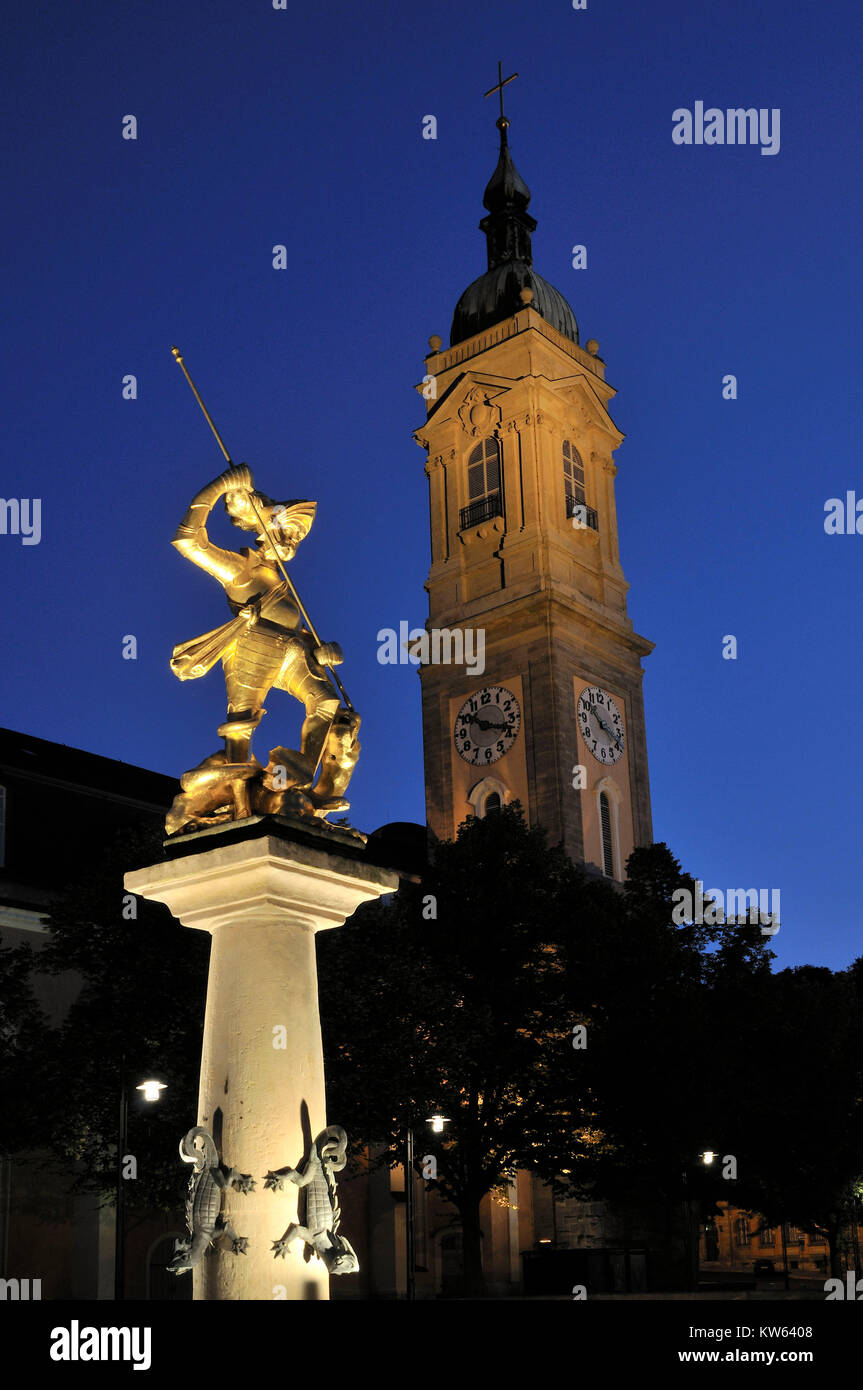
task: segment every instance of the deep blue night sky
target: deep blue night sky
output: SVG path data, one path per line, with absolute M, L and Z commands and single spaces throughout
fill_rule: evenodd
M 824 501 L 863 488 L 860 448 L 861 9 L 854 1 L 749 0 L 719 5 L 634 0 L 540 3 L 328 4 L 273 10 L 272 0 L 31 3 L 7 10 L 2 108 L 5 428 L 1 496 L 42 498 L 41 544 L 0 534 L 2 582 L 0 724 L 175 775 L 215 749 L 225 698 L 220 673 L 181 685 L 167 667 L 172 646 L 227 619 L 221 588 L 174 553 L 168 542 L 193 493 L 224 464 L 169 350 L 177 342 L 235 458 L 248 461 L 261 488 L 277 498 L 316 497 L 319 517 L 291 570 L 322 636 L 345 646 L 344 682 L 364 719 L 363 755 L 351 790 L 354 824 L 424 819 L 419 682 L 414 668 L 377 665 L 377 629 L 425 621 L 428 530 L 424 455 L 410 436 L 425 416 L 416 390 L 430 333 L 447 338 L 457 296 L 485 267 L 481 196 L 496 161 L 495 101 L 482 99 L 503 60 L 514 158 L 533 195 L 535 267 L 572 302 L 584 341 L 595 336 L 618 394 L 611 411 L 627 438 L 616 455 L 621 550 L 634 626 L 658 645 L 646 664 L 645 694 L 655 832 L 707 886 L 780 888 L 783 926 L 773 943 L 779 966 L 805 961 L 840 967 L 863 951 L 858 885 L 863 684 L 859 613 L 863 536 L 826 536 Z M 781 151 L 672 143 L 672 111 L 695 105 L 781 109 Z M 297 710 L 278 692 L 268 700 L 275 741 L 290 742 Z M 739 399 L 722 400 L 724 374 L 738 375 Z M 137 635 L 139 660 L 122 660 L 123 635 Z M 723 635 L 737 635 L 739 660 L 722 660 Z M 121 399 L 124 374 L 138 376 L 138 400 Z M 120 138 L 124 115 L 138 117 L 138 141 Z M 573 244 L 588 246 L 588 269 L 571 268 Z M 287 245 L 289 269 L 272 269 L 274 244 Z M 438 140 L 421 138 L 425 114 L 438 117 Z

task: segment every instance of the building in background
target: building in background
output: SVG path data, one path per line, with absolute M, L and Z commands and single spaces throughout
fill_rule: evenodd
M 27 942 L 37 954 L 46 941 L 52 908 L 66 884 L 76 878 L 82 865 L 98 859 L 100 847 L 110 843 L 119 830 L 161 823 L 178 787 L 175 779 L 91 753 L 0 728 L 0 944 L 10 948 Z M 0 1154 L 0 1278 L 41 1279 L 42 1299 L 111 1299 L 114 1293 L 115 1208 L 99 1206 L 95 1197 L 72 1192 L 73 1173 L 52 1161 L 48 1180 L 42 1153 L 37 1167 L 31 1154 Z M 163 1270 L 180 1227 L 169 1228 L 165 1218 L 155 1217 L 140 1222 L 127 1232 L 127 1298 L 184 1295 L 182 1287 L 173 1291 Z M 35 972 L 32 990 L 50 1028 L 59 1028 L 82 988 L 82 977 L 73 971 L 52 975 Z

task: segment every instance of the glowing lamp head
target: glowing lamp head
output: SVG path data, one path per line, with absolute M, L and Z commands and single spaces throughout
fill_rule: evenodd
M 136 1087 L 137 1090 L 142 1092 L 144 1101 L 152 1103 L 159 1101 L 161 1091 L 166 1088 L 166 1084 L 156 1080 L 147 1080 Z
M 705 1150 L 702 1156 L 703 1163 L 706 1165 L 710 1165 L 714 1162 L 715 1156 L 715 1152 L 711 1150 Z
M 447 1121 L 446 1118 L 439 1114 L 435 1114 L 428 1121 L 434 1133 L 439 1133 L 443 1132 L 444 1126 Z

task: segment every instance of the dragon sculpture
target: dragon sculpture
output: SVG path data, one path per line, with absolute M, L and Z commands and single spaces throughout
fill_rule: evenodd
M 282 1237 L 273 1244 L 274 1258 L 285 1257 L 289 1245 L 298 1238 L 306 1243 L 308 1259 L 313 1251 L 322 1260 L 331 1275 L 351 1274 L 359 1270 L 359 1261 L 350 1243 L 338 1233 L 340 1218 L 334 1175 L 346 1166 L 347 1134 L 341 1126 L 329 1125 L 315 1140 L 301 1171 L 290 1167 L 267 1173 L 264 1184 L 266 1190 L 280 1191 L 284 1181 L 292 1181 L 300 1190 L 300 1222 L 290 1224 Z
M 221 1210 L 223 1192 L 232 1188 L 244 1193 L 250 1193 L 256 1184 L 253 1178 L 221 1163 L 214 1139 L 205 1127 L 195 1126 L 180 1141 L 179 1151 L 182 1161 L 196 1165 L 190 1177 L 186 1211 L 189 1237 L 187 1241 L 175 1241 L 175 1253 L 168 1270 L 178 1275 L 192 1269 L 201 1261 L 207 1250 L 223 1236 L 231 1240 L 233 1254 L 246 1254 L 249 1240 L 239 1236 Z

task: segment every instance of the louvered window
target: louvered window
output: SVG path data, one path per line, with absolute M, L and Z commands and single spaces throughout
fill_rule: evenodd
M 460 524 L 462 529 L 502 515 L 500 449 L 498 441 L 493 437 L 488 437 L 469 454 L 467 468 L 468 506 L 461 509 Z
M 468 461 L 468 501 L 473 502 L 500 491 L 500 463 L 499 446 L 496 438 L 490 437 L 472 451 Z
M 603 872 L 607 877 L 614 878 L 615 874 L 613 839 L 612 812 L 609 798 L 606 792 L 601 792 L 599 800 L 600 809 L 603 867 Z
M 567 514 L 571 515 L 571 506 L 576 503 L 586 503 L 585 478 L 582 461 L 574 446 L 567 439 L 562 445 L 564 481 L 565 491 L 567 502 Z

